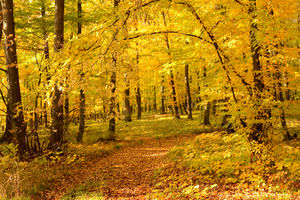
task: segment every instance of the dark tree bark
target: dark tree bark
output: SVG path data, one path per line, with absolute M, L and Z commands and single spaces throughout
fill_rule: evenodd
M 84 91 L 82 88 L 80 91 L 80 105 L 79 122 L 79 131 L 76 139 L 78 143 L 79 142 L 82 142 L 84 132 L 85 120 L 85 96 Z
M 65 92 L 64 93 L 64 120 L 67 124 L 69 117 L 69 95 L 67 91 Z M 69 87 L 68 82 L 67 84 L 68 80 L 68 78 L 67 76 L 66 83 L 66 89 L 70 88 Z
M 137 119 L 139 120 L 141 119 L 142 107 L 141 102 L 142 104 L 141 99 L 141 94 L 139 84 L 138 87 L 136 89 L 136 96 L 137 110 Z
M 178 119 L 180 119 L 179 113 L 178 104 L 176 96 L 176 92 L 174 78 L 173 72 L 174 71 L 170 70 L 170 74 L 171 80 L 170 82 L 172 90 L 172 96 L 174 107 L 174 117 Z
M 124 97 L 125 95 L 124 102 L 124 121 L 126 122 L 130 122 L 132 121 L 131 117 L 131 113 L 130 96 L 130 85 L 129 80 L 127 74 L 128 73 L 125 73 L 125 77 L 126 87 L 124 91 Z
M 115 134 L 115 129 L 116 123 L 115 125 L 116 110 L 115 112 L 116 106 L 115 98 L 116 82 L 116 74 L 115 70 L 116 66 L 116 59 L 113 55 L 113 66 L 111 78 L 110 82 L 111 90 L 111 94 L 109 106 L 109 139 L 115 139 L 116 135 Z
M 197 73 L 197 88 L 198 96 L 196 96 L 196 104 L 197 110 L 200 110 L 200 105 L 199 105 L 201 101 L 200 92 L 201 92 L 200 81 L 201 81 L 200 77 L 200 73 L 197 69 L 196 75 Z
M 161 85 L 161 114 L 165 114 L 166 113 L 165 104 L 165 96 L 164 92 L 165 94 L 164 81 L 164 76 L 162 76 Z
M 44 50 L 43 48 L 45 58 L 48 59 L 49 59 L 49 47 L 48 38 L 47 25 L 45 19 L 46 15 L 46 11 L 45 0 L 42 0 L 41 5 L 41 11 L 42 21 L 42 25 L 44 40 Z M 46 70 L 48 73 L 48 68 Z
M 187 97 L 186 95 L 187 103 L 188 119 L 192 120 L 193 119 L 192 114 L 192 101 L 190 91 L 189 76 L 189 66 L 187 65 L 185 65 L 185 77 L 186 91 Z
M 15 28 L 13 8 L 13 0 L 2 0 L 3 18 L 3 32 L 5 40 L 4 43 L 4 47 L 6 60 L 7 70 L 9 98 L 10 98 L 12 109 L 12 115 L 11 120 L 12 126 L 12 130 L 14 133 L 18 143 L 18 154 L 21 160 L 23 159 L 25 154 L 27 150 L 26 129 L 26 125 L 24 121 L 23 111 L 21 97 L 19 81 L 19 74 L 17 64 L 17 57 L 15 37 Z
M 80 92 L 80 94 L 79 99 L 80 97 L 79 118 L 79 131 L 76 138 L 77 142 L 82 142 L 83 138 L 84 131 L 85 127 L 85 96 L 84 91 L 81 87 Z M 77 27 L 77 33 L 78 35 L 82 33 L 82 5 L 81 0 L 78 0 L 77 3 L 77 8 L 78 8 L 77 12 L 78 16 Z M 81 81 L 84 77 L 84 74 L 85 73 L 81 72 Z M 105 109 L 105 107 L 103 108 Z M 105 112 L 105 110 L 103 111 Z
M 82 4 L 81 0 L 78 0 L 77 3 L 77 19 L 78 17 L 77 24 L 77 33 L 78 35 L 82 33 Z
M 141 95 L 140 86 L 138 74 L 137 75 L 138 79 L 137 81 L 136 96 L 137 112 L 137 120 L 140 120 L 142 115 L 142 102 Z M 140 68 L 138 68 L 139 66 L 139 51 L 137 47 L 136 54 L 136 58 L 137 70 Z M 138 46 L 138 43 L 135 44 Z M 137 31 L 137 28 L 136 29 Z
M 51 113 L 52 117 L 52 130 L 49 147 L 53 149 L 56 149 L 62 145 L 63 139 L 64 120 L 63 105 L 64 104 L 62 92 L 59 88 L 58 83 L 57 83 L 54 88 Z M 54 51 L 57 52 L 61 49 L 63 48 L 64 38 L 64 0 L 55 0 L 55 32 L 54 47 Z
M 156 100 L 157 102 L 156 93 L 156 88 L 154 84 L 153 89 L 153 109 L 156 113 L 157 109 L 157 105 Z
M 112 69 L 111 80 L 110 78 L 111 96 L 109 106 L 109 139 L 115 139 L 116 137 L 115 131 L 116 125 L 116 110 L 115 112 L 116 106 L 115 96 L 116 86 L 116 71 L 117 59 L 115 55 L 113 55 L 112 58 L 113 65 Z M 120 0 L 114 0 L 114 9 L 116 10 L 120 2 Z M 120 106 L 117 106 L 117 110 L 119 107 Z
M 213 100 L 212 105 L 212 115 L 216 115 L 217 107 L 217 100 Z
M 0 42 L 2 45 L 2 41 L 3 29 L 3 16 L 2 11 L 3 13 L 2 7 L 2 3 L 0 0 Z
M 6 142 L 8 143 L 12 142 L 13 136 L 11 132 L 12 126 L 11 121 L 12 123 L 12 112 L 11 114 L 12 106 L 10 100 L 11 98 L 9 97 L 5 98 L 2 93 L 2 91 L 1 90 L 1 94 L 4 102 L 6 106 L 6 125 L 5 130 L 3 135 L 0 139 L 0 143 Z M 2 2 L 0 2 L 0 43 L 1 43 L 3 31 L 3 23 L 2 6 Z M 9 96 L 10 92 L 10 91 L 8 90 L 7 93 Z
M 49 59 L 50 55 L 49 51 L 48 34 L 46 20 L 45 21 L 46 13 L 46 9 L 45 0 L 42 0 L 41 3 L 41 9 L 42 25 L 44 40 L 44 49 L 43 47 L 44 57 L 45 59 Z M 42 105 L 44 112 L 43 110 L 44 124 L 47 129 L 48 127 L 48 121 L 47 106 L 47 102 L 45 99 L 44 103 L 43 107 Z M 48 70 L 49 70 L 47 65 L 46 68 L 46 72 L 47 80 L 46 84 L 48 85 L 50 80 L 50 76 Z

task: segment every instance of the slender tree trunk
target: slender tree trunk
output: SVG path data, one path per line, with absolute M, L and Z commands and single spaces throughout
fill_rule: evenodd
M 2 3 L 0 0 L 0 42 L 2 46 L 2 42 L 3 28 L 3 16 L 2 11 L 3 13 L 2 7 Z
M 197 110 L 200 110 L 200 105 L 199 105 L 201 101 L 200 92 L 201 92 L 200 81 L 200 73 L 198 70 L 196 74 L 197 74 L 197 87 L 198 95 L 196 97 L 196 102 L 197 106 L 196 104 Z
M 165 114 L 166 113 L 165 104 L 165 94 L 163 93 L 165 93 L 164 89 L 165 91 L 164 84 L 164 76 L 162 76 L 161 85 L 161 114 Z
M 141 99 L 141 94 L 139 84 L 136 89 L 136 96 L 137 110 L 137 119 L 139 120 L 141 119 L 142 107 L 141 102 L 142 104 Z
M 180 103 L 179 106 L 180 110 L 180 114 L 183 115 L 184 114 L 183 110 L 184 110 L 182 103 Z
M 154 84 L 153 89 L 153 109 L 156 113 L 157 111 L 157 105 L 156 100 L 157 102 L 156 93 L 156 88 Z
M 176 99 L 176 94 L 174 78 L 173 71 L 171 68 L 170 72 L 170 76 L 171 80 L 170 82 L 172 91 L 172 96 L 174 107 L 174 117 L 178 119 L 180 119 L 178 108 L 178 103 Z M 168 52 L 169 57 L 170 55 L 170 44 L 168 34 L 165 35 L 165 40 Z M 163 11 L 162 13 L 164 24 L 164 26 L 167 27 L 166 19 L 165 14 Z
M 111 139 L 115 139 L 116 135 L 115 134 L 115 124 L 116 110 L 115 112 L 116 106 L 115 98 L 116 82 L 116 59 L 113 55 L 113 66 L 111 78 L 110 82 L 111 88 L 111 95 L 110 102 L 109 107 L 110 105 L 109 114 L 109 138 Z
M 185 77 L 186 91 L 187 97 L 186 95 L 187 103 L 188 119 L 192 120 L 193 119 L 192 114 L 192 101 L 190 91 L 189 76 L 189 66 L 187 65 L 185 65 Z
M 44 56 L 45 59 L 49 59 L 50 55 L 49 50 L 48 36 L 46 20 L 45 21 L 46 13 L 46 9 L 45 0 L 42 0 L 41 3 L 41 9 L 42 25 L 44 40 L 44 46 L 43 50 Z M 48 128 L 48 123 L 47 106 L 47 100 L 44 101 L 43 109 L 44 123 L 46 128 Z M 47 65 L 46 68 L 46 80 L 47 80 L 46 84 L 49 85 L 50 77 L 48 70 L 49 70 Z
M 84 132 L 85 120 L 85 96 L 84 91 L 82 88 L 80 91 L 80 106 L 79 123 L 79 131 L 77 137 L 77 142 L 82 142 Z
M 84 131 L 85 127 L 85 96 L 83 88 L 80 89 L 80 93 L 79 100 L 80 98 L 79 117 L 79 131 L 77 135 L 77 142 L 82 142 L 83 138 Z M 79 36 L 82 32 L 82 5 L 81 0 L 78 0 L 77 3 L 77 8 L 78 8 L 77 12 L 78 16 L 77 27 L 77 33 Z M 81 81 L 84 77 L 84 74 L 85 73 L 81 72 Z
M 124 121 L 126 122 L 130 122 L 132 121 L 131 117 L 131 113 L 130 98 L 130 85 L 129 80 L 126 72 L 125 75 L 126 89 L 124 91 L 124 97 L 125 95 L 124 101 L 125 105 L 124 103 Z
M 170 73 L 171 81 L 170 82 L 172 90 L 172 96 L 174 107 L 174 117 L 178 119 L 180 119 L 179 113 L 178 104 L 176 96 L 175 84 L 174 79 L 173 71 L 171 70 L 170 69 Z
M 3 31 L 5 40 L 4 45 L 5 55 L 6 59 L 7 71 L 9 95 L 8 95 L 10 99 L 12 107 L 12 130 L 14 133 L 18 143 L 18 154 L 21 160 L 23 159 L 25 154 L 27 150 L 26 127 L 24 120 L 20 89 L 19 80 L 19 74 L 17 64 L 17 57 L 15 37 L 15 25 L 14 20 L 13 5 L 14 5 L 12 0 L 2 0 L 3 18 Z
M 206 125 L 210 125 L 210 110 L 211 104 L 209 101 L 205 107 L 204 115 L 204 119 L 203 124 Z
M 115 112 L 116 106 L 115 92 L 116 90 L 116 71 L 117 59 L 115 55 L 113 55 L 112 58 L 113 65 L 112 70 L 111 78 L 110 82 L 111 90 L 110 107 L 109 112 L 110 110 L 109 116 L 110 120 L 109 121 L 109 138 L 111 139 L 115 139 L 116 137 L 115 131 L 116 123 L 116 110 Z M 114 0 L 114 9 L 116 10 L 120 2 L 120 0 Z M 119 109 L 119 107 L 117 104 L 117 109 Z
M 69 95 L 67 91 L 65 93 L 64 91 L 64 121 L 66 122 L 65 124 L 67 127 L 67 124 L 66 123 L 67 123 L 69 119 Z M 68 90 L 69 87 L 68 82 L 68 76 L 66 79 L 66 90 Z
M 217 104 L 217 100 L 213 100 L 212 105 L 212 115 L 216 115 Z
M 62 145 L 63 139 L 64 120 L 63 105 L 64 102 L 62 92 L 59 88 L 60 88 L 57 82 L 54 88 L 51 112 L 52 118 L 52 133 L 51 135 L 49 147 L 53 149 L 56 149 Z M 54 47 L 54 51 L 57 52 L 61 49 L 63 48 L 64 38 L 64 0 L 55 0 L 55 32 Z

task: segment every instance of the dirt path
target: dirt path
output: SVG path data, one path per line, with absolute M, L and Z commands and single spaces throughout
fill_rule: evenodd
M 97 158 L 83 164 L 78 165 L 68 172 L 68 174 L 55 181 L 55 188 L 51 191 L 46 192 L 38 199 L 59 199 L 77 185 L 85 183 L 98 181 L 102 183 L 95 191 L 100 192 L 104 195 L 106 199 L 144 199 L 146 194 L 151 192 L 153 173 L 156 169 L 160 168 L 167 164 L 167 160 L 165 156 L 170 149 L 174 146 L 179 145 L 195 137 L 195 135 L 188 136 L 184 136 L 161 139 L 149 139 L 143 140 L 141 144 L 127 147 L 125 147 L 103 158 Z

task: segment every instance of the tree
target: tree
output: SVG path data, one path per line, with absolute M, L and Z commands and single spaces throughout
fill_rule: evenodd
M 77 142 L 82 142 L 84 132 L 85 124 L 85 94 L 83 88 L 81 88 L 80 91 L 79 100 L 80 98 L 79 113 L 79 131 L 77 135 Z M 78 11 L 77 9 L 78 15 L 77 32 L 77 33 L 79 36 L 82 32 L 82 4 L 81 0 L 79 0 L 77 1 L 77 5 Z M 84 73 L 82 70 L 80 75 L 82 80 L 84 77 Z
M 14 8 L 12 0 L 2 0 L 1 3 L 2 3 L 3 27 L 4 39 L 5 37 L 4 46 L 7 68 L 8 90 L 9 94 L 8 95 L 9 100 L 11 103 L 11 110 L 12 108 L 11 114 L 12 114 L 11 118 L 12 128 L 11 130 L 15 136 L 17 140 L 18 144 L 18 154 L 21 159 L 24 159 L 25 154 L 27 150 L 26 129 L 26 125 L 24 121 L 23 111 L 21 97 L 19 81 L 19 77 L 17 55 L 16 49 L 15 32 L 15 28 L 14 15 L 13 8 Z
M 190 90 L 189 77 L 189 70 L 188 66 L 189 67 L 187 63 L 185 66 L 185 77 L 186 91 L 187 107 L 188 115 L 188 119 L 192 119 L 191 120 L 193 119 L 192 114 L 192 102 Z
M 54 87 L 52 106 L 51 112 L 52 118 L 52 130 L 50 142 L 49 147 L 53 149 L 56 149 L 62 145 L 63 140 L 64 128 L 63 97 L 62 92 L 57 82 Z M 55 52 L 59 52 L 63 47 L 64 41 L 64 0 L 55 0 L 55 29 L 54 50 Z

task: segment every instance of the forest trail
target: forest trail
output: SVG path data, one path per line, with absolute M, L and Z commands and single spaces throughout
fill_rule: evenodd
M 182 144 L 187 141 L 192 139 L 197 135 L 193 134 L 194 135 L 189 135 L 158 139 L 151 138 L 141 140 L 137 145 L 130 145 L 114 152 L 105 157 L 97 158 L 88 161 L 71 169 L 68 174 L 58 180 L 55 180 L 55 187 L 43 194 L 39 199 L 60 199 L 64 194 L 69 193 L 71 189 L 81 184 L 98 182 L 97 188 L 91 188 L 90 192 L 99 192 L 107 199 L 138 199 L 140 200 L 145 199 L 147 193 L 150 193 L 152 189 L 153 174 L 155 170 L 164 166 L 168 163 L 166 157 L 167 152 L 174 146 Z

